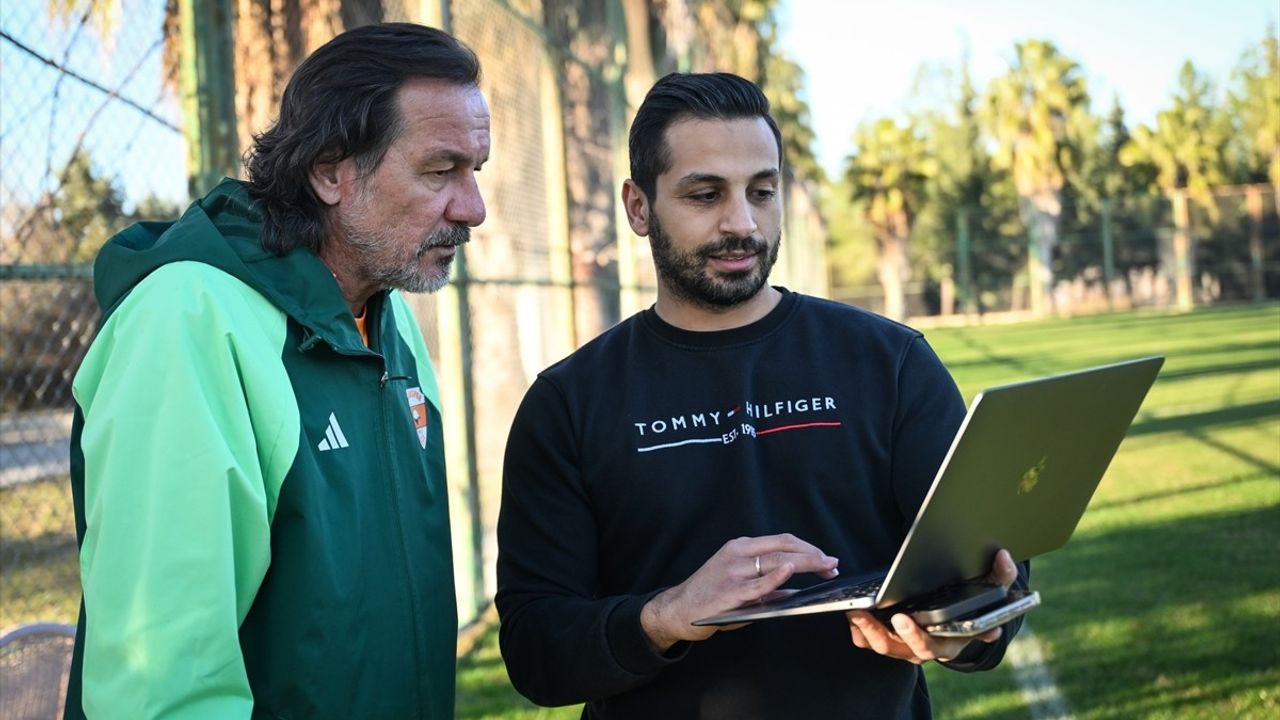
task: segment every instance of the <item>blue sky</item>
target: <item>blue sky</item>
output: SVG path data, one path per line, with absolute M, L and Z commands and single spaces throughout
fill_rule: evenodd
M 901 116 L 908 106 L 917 69 L 922 63 L 946 63 L 955 68 L 967 48 L 974 81 L 980 93 L 991 79 L 1007 71 L 1017 41 L 1033 38 L 1049 39 L 1084 68 L 1094 112 L 1108 112 L 1114 95 L 1120 99 L 1130 125 L 1153 121 L 1157 112 L 1168 107 L 1183 60 L 1189 59 L 1223 86 L 1246 48 L 1260 44 L 1269 22 L 1276 22 L 1280 7 L 1276 0 L 985 0 L 784 0 L 779 15 L 784 50 L 806 69 L 808 98 L 818 139 L 817 155 L 829 173 L 837 173 L 852 148 L 850 138 L 859 122 L 881 116 Z

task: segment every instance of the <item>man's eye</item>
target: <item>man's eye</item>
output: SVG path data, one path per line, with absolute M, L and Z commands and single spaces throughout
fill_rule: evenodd
M 777 190 L 773 188 L 764 188 L 754 191 L 754 195 L 757 200 L 764 201 L 772 199 L 777 195 Z
M 703 192 L 695 193 L 688 196 L 694 201 L 707 203 L 715 201 L 719 197 L 719 193 L 716 191 L 705 191 Z

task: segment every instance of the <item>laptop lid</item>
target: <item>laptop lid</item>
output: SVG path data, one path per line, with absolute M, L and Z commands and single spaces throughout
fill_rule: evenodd
M 1018 562 L 1060 547 L 1071 536 L 1165 359 L 1154 356 L 990 388 L 976 395 L 897 555 L 875 596 L 832 598 L 828 587 L 843 583 L 838 579 L 807 589 L 694 623 L 700 625 L 750 621 L 771 617 L 867 607 L 886 607 L 930 592 L 950 584 L 987 575 L 994 551 L 1005 547 Z M 803 598 L 812 594 L 816 600 L 810 605 Z
M 1062 546 L 1070 538 L 1164 361 L 1159 355 L 987 389 L 975 399 L 886 578 L 876 606 L 887 606 L 933 590 L 941 585 L 986 575 L 994 551 L 1005 547 L 1018 562 Z

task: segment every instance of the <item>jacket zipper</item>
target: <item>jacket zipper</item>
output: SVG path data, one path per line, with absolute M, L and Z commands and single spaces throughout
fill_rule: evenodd
M 398 483 L 400 477 L 393 447 L 387 385 L 392 376 L 384 369 L 379 382 L 380 411 L 382 417 L 383 453 L 388 472 L 384 476 L 388 484 L 387 490 L 390 495 L 396 530 L 400 543 L 403 577 L 409 608 L 409 623 L 412 634 L 416 671 L 414 675 L 420 717 L 427 717 L 426 702 L 419 679 L 423 677 L 425 665 L 418 618 L 418 598 L 409 561 L 409 548 L 405 533 L 405 521 Z

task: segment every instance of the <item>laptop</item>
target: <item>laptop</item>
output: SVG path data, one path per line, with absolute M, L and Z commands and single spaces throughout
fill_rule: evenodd
M 733 611 L 695 621 L 694 625 L 724 625 L 792 615 L 892 606 L 988 574 L 992 557 L 999 548 L 1005 548 L 1019 562 L 1062 546 L 1069 539 L 1165 360 L 1154 356 L 986 389 L 974 398 L 909 532 L 887 571 L 829 581 L 797 591 L 785 590 Z

